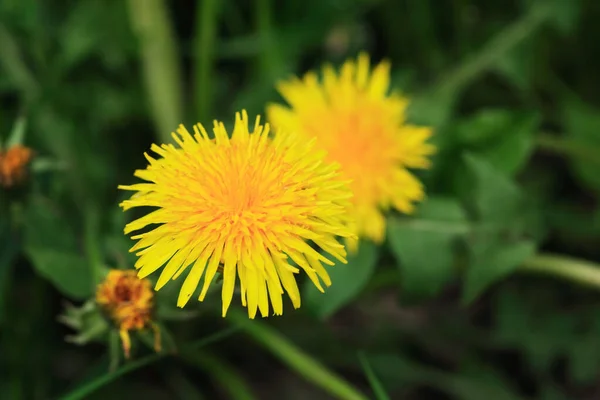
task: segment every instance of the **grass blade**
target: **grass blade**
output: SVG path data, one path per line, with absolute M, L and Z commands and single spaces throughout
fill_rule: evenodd
M 377 400 L 390 400 L 390 398 L 383 387 L 383 386 L 375 374 L 368 361 L 367 357 L 361 352 L 359 352 L 358 355 L 360 361 L 366 376 L 369 382 Z

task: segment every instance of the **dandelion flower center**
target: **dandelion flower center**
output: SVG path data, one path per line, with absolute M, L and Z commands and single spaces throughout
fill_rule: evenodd
M 129 270 L 118 270 L 114 269 L 109 272 L 106 278 L 98 287 L 96 293 L 96 302 L 119 329 L 124 351 L 127 358 L 130 354 L 131 342 L 128 331 L 135 330 L 141 330 L 150 326 L 155 332 L 155 350 L 160 351 L 160 337 L 158 328 L 152 321 L 152 313 L 154 305 L 154 292 L 153 294 L 149 280 L 141 280 L 136 277 L 135 271 Z
M 345 262 L 346 251 L 335 237 L 349 237 L 347 210 L 350 202 L 351 193 L 346 182 L 339 177 L 337 165 L 325 162 L 323 152 L 314 150 L 311 142 L 286 134 L 269 135 L 269 125 L 262 126 L 257 118 L 253 132 L 249 131 L 247 114 L 237 115 L 231 139 L 223 124 L 215 122 L 213 140 L 200 124 L 195 126 L 193 137 L 182 125 L 173 136 L 178 146 L 170 145 L 152 146 L 152 150 L 162 158 L 156 159 L 146 156 L 150 164 L 145 170 L 136 171 L 136 176 L 149 182 L 120 187 L 138 192 L 121 204 L 124 209 L 150 205 L 157 210 L 125 226 L 126 233 L 140 230 L 151 224 L 159 224 L 153 230 L 133 236 L 138 241 L 132 249 L 139 257 L 135 265 L 142 278 L 163 267 L 156 286 L 157 290 L 189 269 L 180 291 L 178 305 L 183 308 L 204 279 L 198 300 L 203 301 L 218 271 L 222 271 L 223 283 L 222 289 L 223 317 L 230 305 L 238 279 L 242 305 L 247 306 L 249 316 L 253 319 L 258 309 L 264 317 L 269 314 L 269 303 L 277 316 L 283 312 L 281 293 L 287 292 L 295 308 L 300 306 L 300 297 L 294 276 L 301 268 L 322 292 L 321 281 L 328 287 L 331 283 L 323 264 L 333 265 L 332 261 L 311 246 L 310 242 L 341 262 Z

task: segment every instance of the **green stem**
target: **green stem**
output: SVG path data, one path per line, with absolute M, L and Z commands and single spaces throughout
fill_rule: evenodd
M 173 141 L 170 134 L 183 120 L 183 107 L 182 82 L 179 58 L 174 31 L 169 18 L 166 2 L 162 0 L 129 0 L 130 19 L 140 45 L 143 75 L 158 138 L 163 144 Z
M 237 309 L 231 309 L 228 314 L 228 318 L 234 320 L 246 333 L 272 353 L 291 368 L 310 382 L 320 387 L 327 392 L 339 399 L 348 400 L 365 400 L 368 398 L 340 377 L 329 370 L 320 363 L 302 351 L 275 330 L 263 323 L 257 320 L 249 320 L 246 313 Z
M 212 114 L 212 92 L 211 75 L 213 70 L 215 55 L 214 46 L 217 29 L 217 19 L 218 9 L 220 2 L 216 0 L 202 0 L 197 7 L 196 22 L 197 27 L 195 37 L 195 85 L 196 105 L 195 103 L 196 114 L 195 119 L 205 125 Z
M 447 91 L 453 92 L 463 87 L 484 72 L 499 59 L 542 25 L 548 17 L 550 8 L 543 1 L 532 7 L 530 11 L 523 17 L 499 33 L 493 38 L 487 42 L 485 46 L 447 75 L 442 77 L 432 90 Z
M 229 365 L 217 357 L 205 351 L 200 351 L 187 355 L 183 355 L 184 360 L 191 364 L 199 367 L 204 370 L 214 378 L 229 395 L 229 398 L 236 400 L 257 400 L 250 388 L 243 378 Z
M 91 381 L 86 383 L 60 398 L 62 400 L 73 400 L 86 399 L 93 393 L 102 387 L 110 383 L 118 378 L 142 367 L 153 363 L 165 357 L 169 353 L 163 352 L 149 355 L 143 358 L 127 363 L 115 371 L 104 374 Z M 218 341 L 238 331 L 236 327 L 227 329 L 201 339 L 197 342 L 189 345 L 182 349 L 182 353 L 193 351 Z
M 546 134 L 541 134 L 536 137 L 537 144 L 540 149 L 549 151 L 591 163 L 600 165 L 600 148 L 590 147 L 590 146 L 573 140 L 567 139 L 552 135 Z
M 600 265 L 588 261 L 557 254 L 540 253 L 524 261 L 517 271 L 542 273 L 556 276 L 589 286 L 595 287 L 600 289 Z M 388 268 L 375 275 L 367 287 L 366 291 L 371 292 L 387 287 L 399 285 L 401 276 L 395 269 Z
M 594 287 L 600 289 L 600 265 L 584 260 L 556 254 L 547 254 L 541 253 L 526 260 L 520 267 L 520 271 L 544 273 L 557 276 L 568 279 L 581 284 Z

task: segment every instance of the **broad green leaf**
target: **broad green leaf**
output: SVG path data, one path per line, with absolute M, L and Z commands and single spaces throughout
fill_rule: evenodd
M 469 118 L 464 119 L 456 124 L 455 133 L 458 140 L 467 145 L 479 145 L 487 141 L 495 139 L 502 135 L 506 134 L 506 128 L 511 125 L 514 119 L 513 111 L 502 109 L 494 109 L 490 108 L 481 110 Z
M 538 113 L 522 112 L 498 109 L 488 109 L 478 113 L 456 126 L 456 132 L 457 138 L 469 146 L 472 152 L 485 159 L 497 169 L 511 175 L 519 171 L 527 161 L 533 149 L 534 134 L 539 124 L 540 120 Z
M 493 220 L 502 222 L 513 217 L 521 205 L 522 199 L 520 190 L 514 182 L 490 163 L 478 156 L 468 153 L 463 156 L 464 170 L 455 177 L 458 191 L 465 202 L 475 213 L 477 218 L 481 220 Z
M 500 136 L 496 141 L 480 151 L 478 153 L 498 169 L 510 175 L 512 175 L 520 171 L 528 161 L 534 147 L 534 135 L 540 123 L 540 118 L 538 114 L 532 113 L 521 113 L 514 116 L 511 124 L 505 127 L 504 135 Z
M 390 219 L 388 230 L 388 239 L 392 251 L 397 258 L 402 277 L 402 283 L 403 291 L 409 294 L 419 296 L 431 296 L 437 294 L 453 275 L 453 266 L 455 251 L 455 242 L 459 236 L 468 232 L 470 228 L 464 212 L 459 203 L 452 199 L 430 198 L 420 206 L 418 213 L 414 217 Z
M 416 97 L 412 100 L 407 111 L 407 118 L 409 123 L 424 126 L 430 126 L 437 130 L 447 123 L 451 116 L 459 95 L 456 91 L 450 90 L 435 90 Z
M 490 286 L 496 282 L 505 278 L 518 268 L 523 261 L 533 255 L 536 250 L 536 246 L 534 242 L 527 240 L 520 241 L 513 244 L 493 240 L 489 241 L 485 241 L 471 245 L 469 249 L 470 262 L 465 277 L 465 281 L 463 291 L 463 301 L 467 303 L 471 302 Z
M 467 217 L 463 208 L 459 202 L 455 199 L 447 197 L 439 197 L 433 196 L 426 199 L 423 203 L 419 204 L 416 212 L 414 215 L 417 219 L 421 218 L 431 220 L 440 220 L 452 223 L 452 229 L 459 232 L 463 231 L 466 228 L 464 224 Z
M 56 288 L 64 294 L 75 299 L 83 300 L 91 296 L 94 291 L 91 275 L 85 259 L 75 253 L 63 252 L 49 248 L 37 247 L 28 245 L 24 250 L 39 274 L 50 281 Z
M 585 104 L 575 100 L 570 100 L 564 104 L 563 108 L 564 116 L 564 121 L 567 137 L 583 146 L 593 149 L 599 149 L 598 154 L 600 158 L 600 110 L 594 109 Z M 600 167 L 593 163 L 573 157 L 569 162 L 576 176 L 582 183 L 595 190 L 600 192 Z
M 61 211 L 52 203 L 48 200 L 41 197 L 37 197 L 32 199 L 31 203 L 27 209 L 24 230 L 24 235 L 25 245 L 36 247 L 50 248 L 54 250 L 74 251 L 78 248 L 78 243 L 75 234 L 71 228 L 67 223 Z
M 535 63 L 536 51 L 535 44 L 537 43 L 533 38 L 529 38 L 520 43 L 498 60 L 494 67 L 502 75 L 519 89 L 528 91 L 531 88 L 535 69 Z
M 39 274 L 50 281 L 54 286 L 64 294 L 75 299 L 84 299 L 93 294 L 93 285 L 90 269 L 86 261 L 79 253 L 75 235 L 60 214 L 48 201 L 38 198 L 33 201 L 26 214 L 24 237 L 24 246 L 26 254 Z
M 302 300 L 310 310 L 320 318 L 325 319 L 330 316 L 353 300 L 361 291 L 369 281 L 374 272 L 378 255 L 378 247 L 370 241 L 365 240 L 360 242 L 358 251 L 355 255 L 349 254 L 347 259 L 348 263 L 344 264 L 338 262 L 332 267 L 326 267 L 332 282 L 330 287 L 324 287 L 326 293 L 322 293 L 307 279 L 303 288 Z

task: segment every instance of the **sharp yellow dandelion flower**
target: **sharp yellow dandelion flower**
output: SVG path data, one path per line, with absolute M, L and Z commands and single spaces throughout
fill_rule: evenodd
M 129 330 L 141 330 L 151 326 L 155 333 L 155 350 L 160 352 L 160 335 L 157 325 L 152 322 L 152 315 L 154 304 L 154 294 L 149 281 L 145 279 L 138 279 L 134 270 L 111 270 L 104 281 L 98 287 L 96 293 L 96 302 L 119 329 L 124 351 L 126 358 L 129 358 L 131 345 Z
M 224 317 L 232 300 L 238 277 L 241 302 L 246 307 L 250 318 L 254 318 L 258 309 L 263 317 L 268 316 L 270 304 L 275 315 L 283 313 L 282 294 L 286 291 L 296 309 L 301 304 L 300 296 L 294 276 L 301 268 L 322 292 L 321 280 L 328 287 L 331 283 L 323 264 L 334 264 L 309 244 L 314 244 L 336 259 L 345 262 L 345 248 L 335 237 L 350 237 L 346 211 L 352 197 L 347 182 L 338 177 L 338 165 L 324 162 L 324 153 L 313 150 L 313 143 L 289 134 L 269 134 L 269 125 L 262 126 L 257 117 L 253 132 L 249 131 L 247 113 L 237 114 L 231 138 L 222 123 L 215 121 L 213 130 L 215 138 L 211 140 L 201 124 L 195 125 L 193 137 L 182 125 L 173 136 L 177 145 L 152 145 L 152 150 L 162 158 L 156 159 L 146 155 L 150 165 L 145 169 L 136 171 L 135 175 L 149 182 L 119 187 L 138 192 L 121 204 L 124 209 L 142 206 L 159 208 L 125 227 L 126 234 L 142 229 L 151 224 L 160 224 L 152 230 L 132 237 L 139 242 L 130 250 L 137 251 L 139 276 L 144 278 L 164 266 L 156 284 L 156 291 L 189 269 L 180 291 L 177 306 L 184 307 L 204 278 L 198 300 L 203 301 L 218 271 L 222 271 L 222 312 Z
M 9 148 L 4 152 L 0 151 L 0 186 L 9 187 L 22 183 L 27 174 L 27 168 L 33 156 L 32 150 L 24 146 L 18 145 Z
M 363 53 L 355 61 L 347 61 L 338 73 L 330 66 L 324 67 L 322 83 L 313 72 L 308 73 L 301 79 L 295 78 L 279 83 L 278 90 L 290 106 L 275 104 L 269 105 L 267 111 L 268 118 L 275 128 L 317 138 L 317 146 L 327 151 L 329 160 L 340 163 L 343 175 L 351 180 L 357 235 L 381 243 L 385 234 L 385 218 L 382 212 L 392 207 L 404 213 L 412 213 L 415 203 L 424 197 L 423 185 L 406 168 L 427 168 L 430 164 L 428 158 L 434 151 L 434 147 L 425 141 L 433 134 L 431 128 L 414 126 L 405 124 L 405 111 L 409 101 L 396 93 L 388 94 L 390 83 L 390 63 L 384 62 L 377 65 L 370 71 L 369 57 Z M 356 249 L 357 242 L 350 242 L 352 249 Z

